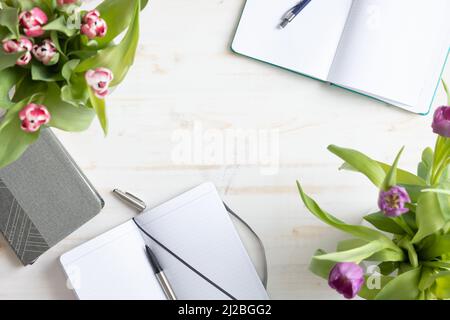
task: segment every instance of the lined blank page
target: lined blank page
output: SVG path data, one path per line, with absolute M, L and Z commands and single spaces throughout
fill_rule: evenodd
M 213 184 L 206 183 L 140 216 L 136 220 L 153 236 L 188 263 L 237 299 L 268 299 L 267 294 L 228 214 Z M 164 268 L 178 298 L 183 299 L 205 300 L 210 299 L 227 299 L 228 297 L 201 278 L 150 239 L 143 235 L 147 243 L 154 251 Z
M 402 105 L 411 111 L 421 113 L 427 112 L 448 52 L 449 44 L 449 31 L 448 14 L 450 10 L 450 1 L 446 0 L 360 0 L 354 1 L 329 78 L 331 82 L 378 97 L 394 104 Z
M 352 2 L 352 0 L 314 0 L 284 29 L 278 28 L 282 18 L 287 11 L 299 2 L 298 0 L 247 0 L 232 47 L 235 52 L 278 66 L 322 80 L 326 80 L 330 70 Z
M 129 221 L 63 255 L 60 260 L 63 267 L 73 288 L 79 299 L 84 300 L 116 300 L 135 299 L 158 300 L 166 299 L 153 273 L 145 252 L 145 243 L 133 221 Z

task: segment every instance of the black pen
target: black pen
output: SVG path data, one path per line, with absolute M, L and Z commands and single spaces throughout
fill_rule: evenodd
M 167 299 L 172 300 L 177 300 L 176 296 L 158 260 L 153 252 L 150 248 L 150 247 L 146 245 L 146 253 L 155 275 L 157 279 L 167 298 Z

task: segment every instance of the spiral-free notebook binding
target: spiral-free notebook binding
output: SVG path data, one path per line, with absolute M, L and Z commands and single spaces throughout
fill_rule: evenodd
M 103 200 L 56 137 L 48 128 L 41 132 L 39 140 L 27 150 L 20 159 L 0 171 L 0 230 L 18 257 L 25 266 L 34 263 L 38 257 L 99 213 L 104 205 Z

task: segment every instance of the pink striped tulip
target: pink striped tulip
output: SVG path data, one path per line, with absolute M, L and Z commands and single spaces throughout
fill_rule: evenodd
M 87 83 L 92 89 L 95 93 L 98 98 L 103 99 L 109 94 L 109 86 L 114 77 L 112 71 L 106 68 L 98 68 L 94 70 L 88 70 L 85 75 L 85 80 L 86 78 Z
M 43 30 L 42 26 L 48 22 L 48 18 L 46 14 L 38 7 L 36 7 L 31 10 L 22 12 L 19 16 L 19 20 L 22 27 L 25 33 L 29 37 L 38 37 L 43 35 L 45 31 Z
M 42 125 L 49 123 L 51 116 L 47 109 L 44 105 L 40 105 L 32 103 L 30 103 L 19 112 L 19 117 L 22 122 L 21 129 L 26 132 L 31 133 L 38 131 Z
M 3 48 L 6 53 L 11 53 L 24 52 L 24 55 L 19 58 L 16 63 L 17 65 L 22 66 L 26 65 L 31 61 L 32 57 L 30 52 L 32 49 L 33 45 L 31 41 L 27 38 L 23 36 L 16 40 L 7 40 L 3 41 Z

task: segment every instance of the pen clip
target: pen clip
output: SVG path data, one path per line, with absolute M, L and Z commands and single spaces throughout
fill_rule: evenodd
M 145 210 L 147 206 L 145 202 L 132 194 L 131 193 L 122 191 L 118 189 L 114 189 L 113 192 L 118 198 L 127 203 L 141 212 Z

